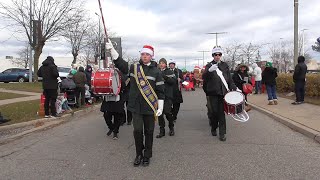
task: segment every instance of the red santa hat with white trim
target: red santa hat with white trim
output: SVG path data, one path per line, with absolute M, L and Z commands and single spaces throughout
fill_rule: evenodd
M 140 54 L 145 53 L 146 53 L 152 56 L 153 60 L 154 58 L 154 48 L 152 46 L 148 45 L 144 45 L 140 52 Z

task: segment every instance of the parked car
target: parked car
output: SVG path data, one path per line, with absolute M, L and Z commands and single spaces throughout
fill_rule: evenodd
M 70 73 L 71 69 L 70 67 L 58 67 L 59 77 L 62 79 L 67 78 L 68 74 Z
M 17 82 L 22 83 L 28 81 L 29 77 L 29 69 L 17 68 L 11 68 L 6 70 L 1 73 L 0 74 L 0 82 L 4 82 L 6 83 L 13 82 Z
M 59 73 L 59 77 L 58 80 L 60 81 L 65 78 L 67 78 L 68 74 L 70 73 L 71 69 L 70 67 L 57 67 Z M 42 81 L 42 77 L 38 77 L 38 81 Z

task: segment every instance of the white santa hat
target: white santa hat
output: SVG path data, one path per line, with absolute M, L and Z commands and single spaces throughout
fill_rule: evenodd
M 140 52 L 140 54 L 145 53 L 146 53 L 152 56 L 153 59 L 154 57 L 154 48 L 152 46 L 148 45 L 144 45 Z
M 219 46 L 215 46 L 212 50 L 212 55 L 218 53 L 224 54 L 223 53 L 223 51 L 221 47 Z

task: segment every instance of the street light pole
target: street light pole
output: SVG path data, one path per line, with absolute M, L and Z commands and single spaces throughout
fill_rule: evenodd
M 210 33 L 206 33 L 209 34 L 215 34 L 216 36 L 216 46 L 218 46 L 218 35 L 221 34 L 225 34 L 228 32 L 212 32 Z
M 32 45 L 33 47 L 32 43 L 33 45 L 32 40 L 33 40 L 32 27 L 32 15 L 33 17 L 32 10 L 32 0 L 30 0 L 30 48 L 29 63 L 29 82 L 32 82 L 33 76 L 32 72 L 33 60 L 32 49 L 33 51 Z
M 197 51 L 203 53 L 203 67 L 204 65 L 204 53 L 207 52 L 211 52 L 209 51 Z
M 99 42 L 98 49 L 98 54 L 96 55 L 99 55 L 97 59 L 98 60 L 99 70 L 101 68 L 100 57 L 99 57 L 101 54 L 101 32 L 100 23 L 100 19 L 101 19 L 99 14 L 98 13 L 94 13 L 98 16 L 99 20 L 99 26 L 98 24 L 99 28 L 99 32 L 98 35 L 99 37 L 98 42 L 99 40 L 98 44 Z
M 282 40 L 281 42 L 282 38 L 280 38 L 280 54 L 278 62 L 278 71 L 281 72 L 280 69 L 280 65 L 282 54 Z
M 299 63 L 297 62 L 298 56 L 298 35 L 299 37 L 298 30 L 298 18 L 299 0 L 294 0 L 294 65 L 296 65 Z
M 305 29 L 301 30 L 302 32 L 302 55 L 305 56 L 305 31 L 309 29 Z

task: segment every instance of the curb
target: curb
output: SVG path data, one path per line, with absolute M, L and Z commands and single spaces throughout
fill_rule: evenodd
M 34 132 L 43 130 L 51 128 L 57 126 L 66 122 L 72 118 L 81 116 L 94 111 L 100 108 L 100 104 L 98 104 L 85 109 L 74 112 L 74 114 L 66 114 L 59 118 L 52 118 L 48 119 L 42 118 L 44 119 L 39 119 L 27 122 L 20 123 L 6 126 L 0 127 L 0 131 L 7 130 L 11 130 L 19 128 L 21 128 L 29 126 L 34 126 L 33 128 L 14 135 L 0 140 L 0 145 L 2 145 L 14 140 L 21 138 L 26 135 Z M 43 125 L 39 127 L 36 127 L 36 124 L 40 124 L 43 123 Z
M 320 132 L 310 128 L 302 124 L 296 122 L 292 120 L 274 113 L 274 112 L 269 111 L 251 103 L 249 103 L 252 108 L 268 116 L 292 129 L 308 137 L 313 139 L 319 143 L 320 143 Z

